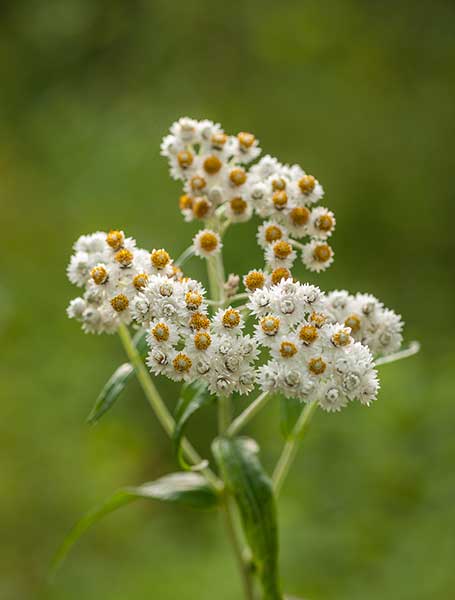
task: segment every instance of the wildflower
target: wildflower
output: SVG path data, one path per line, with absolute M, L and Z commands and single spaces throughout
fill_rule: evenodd
M 222 245 L 221 240 L 219 234 L 209 229 L 205 229 L 198 232 L 193 239 L 193 246 L 195 255 L 202 257 L 207 257 L 215 255 L 219 253 L 221 249 Z

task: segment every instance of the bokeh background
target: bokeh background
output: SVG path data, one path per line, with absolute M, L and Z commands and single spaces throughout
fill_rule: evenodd
M 82 233 L 114 227 L 124 228 L 144 246 L 169 248 L 176 257 L 188 244 L 197 226 L 183 224 L 177 208 L 179 185 L 170 179 L 158 147 L 171 122 L 183 114 L 222 122 L 227 131 L 251 130 L 260 138 L 263 149 L 285 161 L 298 162 L 324 182 L 327 204 L 336 212 L 335 265 L 316 280 L 325 289 L 340 288 L 371 292 L 406 317 L 406 340 L 420 339 L 423 349 L 417 357 L 381 368 L 382 388 L 379 401 L 369 410 L 353 405 L 338 415 L 317 414 L 280 502 L 281 566 L 287 592 L 313 600 L 448 600 L 455 589 L 455 550 L 454 243 L 455 5 L 451 1 L 267 0 L 236 2 L 145 0 L 5 0 L 0 9 L 0 217 L 2 241 L 0 283 L 0 599 L 5 600 L 114 600 L 235 599 L 241 595 L 234 564 L 218 516 L 141 502 L 110 516 L 81 540 L 51 587 L 45 581 L 51 555 L 68 529 L 81 514 L 120 486 L 149 480 L 175 469 L 172 451 L 134 381 L 96 428 L 84 422 L 101 386 L 124 355 L 116 337 L 85 336 L 65 315 L 65 307 L 76 291 L 66 280 L 65 269 L 73 241 Z M 253 222 L 231 228 L 226 241 L 229 271 L 243 273 L 260 260 Z M 263 462 L 270 468 L 281 447 L 278 406 L 270 405 L 249 430 L 261 441 Z M 196 417 L 189 431 L 205 452 L 214 430 L 214 412 L 208 409 Z M 171 408 L 176 402 L 178 387 L 159 382 Z M 202 261 L 191 266 L 192 275 L 204 277 Z

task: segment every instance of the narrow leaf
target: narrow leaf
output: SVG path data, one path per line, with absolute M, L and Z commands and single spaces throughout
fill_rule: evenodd
M 117 491 L 103 503 L 89 512 L 79 520 L 66 537 L 57 552 L 52 563 L 51 572 L 54 575 L 72 547 L 82 534 L 103 517 L 123 506 L 141 498 L 152 499 L 184 505 L 196 508 L 208 508 L 213 506 L 218 502 L 218 497 L 202 475 L 195 473 L 175 473 L 163 477 L 153 482 L 146 483 L 137 487 L 127 487 Z
M 94 424 L 111 408 L 118 398 L 128 382 L 134 374 L 134 368 L 130 363 L 126 362 L 118 367 L 106 383 L 98 396 L 92 409 L 87 419 L 90 424 Z M 134 337 L 133 341 L 141 356 L 145 356 L 146 350 L 146 336 L 144 331 L 138 331 Z
M 252 552 L 254 564 L 263 588 L 263 600 L 282 600 L 282 595 L 280 590 L 278 570 L 278 543 L 276 510 L 272 484 L 259 461 L 257 453 L 257 445 L 253 440 L 246 438 L 217 438 L 214 442 L 212 447 L 214 455 L 228 489 L 233 495 L 237 503 L 240 513 L 245 536 Z
M 198 465 L 189 465 L 185 460 L 181 443 L 186 425 L 191 416 L 202 407 L 210 404 L 213 400 L 208 391 L 205 383 L 201 381 L 197 381 L 190 384 L 186 384 L 182 386 L 180 399 L 175 411 L 175 427 L 173 435 L 173 441 L 175 450 L 180 466 L 186 470 L 199 470 L 207 466 L 207 461 L 203 461 Z

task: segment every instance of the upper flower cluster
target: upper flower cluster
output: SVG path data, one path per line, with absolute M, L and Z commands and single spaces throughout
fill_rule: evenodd
M 167 278 L 176 276 L 179 272 L 165 249 L 155 249 L 151 252 L 138 248 L 134 239 L 126 236 L 122 231 L 112 230 L 108 233 L 102 232 L 81 236 L 74 245 L 74 252 L 67 269 L 68 278 L 74 284 L 85 289 L 83 295 L 72 300 L 67 310 L 69 317 L 81 321 L 84 332 L 95 333 L 110 333 L 115 332 L 121 322 L 131 323 L 131 302 L 138 292 L 145 287 L 150 277 L 158 273 Z
M 267 154 L 247 170 L 246 165 L 258 157 L 260 153 L 257 139 L 252 133 L 241 132 L 234 136 L 226 134 L 220 125 L 207 120 L 199 121 L 184 117 L 172 125 L 170 134 L 164 138 L 161 146 L 162 154 L 168 158 L 171 176 L 184 182 L 184 193 L 180 198 L 180 208 L 186 220 L 198 219 L 210 224 L 216 218 L 220 222 L 241 222 L 250 219 L 254 211 L 260 218 L 268 220 L 259 228 L 258 242 L 264 248 L 267 265 L 290 267 L 297 256 L 295 247 L 302 251 L 302 261 L 309 270 L 318 271 L 326 269 L 333 261 L 333 251 L 327 242 L 335 227 L 335 218 L 332 212 L 321 206 L 313 207 L 325 195 L 322 186 L 314 176 L 306 173 L 299 165 L 285 165 Z M 305 245 L 294 240 L 308 237 L 308 241 Z

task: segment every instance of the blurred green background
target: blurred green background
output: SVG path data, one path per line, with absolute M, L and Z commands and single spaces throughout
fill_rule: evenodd
M 65 315 L 66 303 L 78 292 L 66 281 L 65 270 L 73 242 L 80 234 L 98 229 L 123 228 L 147 248 L 166 246 L 176 257 L 188 244 L 197 226 L 184 225 L 176 206 L 180 186 L 170 179 L 158 147 L 171 122 L 182 115 L 221 121 L 227 131 L 253 130 L 265 151 L 313 172 L 326 187 L 326 203 L 337 215 L 334 267 L 316 279 L 323 289 L 341 288 L 372 292 L 406 318 L 406 340 L 419 339 L 424 347 L 417 357 L 381 368 L 382 388 L 379 400 L 369 411 L 354 404 L 338 415 L 317 415 L 280 500 L 281 566 L 287 592 L 314 600 L 446 600 L 454 596 L 455 514 L 454 291 L 454 243 L 455 5 L 449 1 L 249 1 L 245 2 L 113 0 L 19 0 L 3 2 L 0 11 L 0 217 L 2 241 L 0 287 L 0 491 L 0 600 L 115 600 L 234 599 L 241 594 L 234 563 L 216 514 L 203 514 L 142 502 L 109 517 L 80 541 L 51 588 L 44 582 L 52 552 L 78 516 L 120 486 L 147 481 L 175 469 L 172 451 L 134 381 L 113 410 L 94 428 L 84 422 L 101 386 L 124 355 L 116 337 L 85 336 Z M 231 228 L 226 241 L 229 271 L 243 273 L 259 261 L 254 222 Z M 278 406 L 270 405 L 249 430 L 261 441 L 263 461 L 270 468 L 281 447 Z M 205 453 L 214 429 L 214 413 L 209 409 L 195 418 L 189 432 Z M 171 407 L 175 404 L 178 387 L 158 382 Z M 203 262 L 191 265 L 192 275 L 203 277 Z

